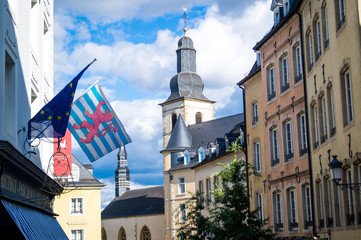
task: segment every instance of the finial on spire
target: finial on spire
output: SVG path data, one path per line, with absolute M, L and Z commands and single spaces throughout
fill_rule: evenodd
M 184 37 L 186 35 L 187 29 L 186 25 L 188 18 L 186 14 L 187 9 L 183 7 L 184 15 L 183 16 L 184 26 L 184 30 L 183 28 L 184 32 Z

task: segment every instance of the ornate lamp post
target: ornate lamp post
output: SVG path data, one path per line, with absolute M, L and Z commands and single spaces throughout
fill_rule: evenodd
M 341 181 L 342 175 L 342 161 L 341 161 L 337 159 L 337 155 L 333 155 L 332 157 L 333 157 L 332 161 L 328 164 L 331 172 L 331 175 L 332 179 L 340 189 L 341 190 L 345 190 L 349 188 L 350 189 L 358 193 L 361 193 L 361 183 L 346 183 L 340 184 L 339 182 Z

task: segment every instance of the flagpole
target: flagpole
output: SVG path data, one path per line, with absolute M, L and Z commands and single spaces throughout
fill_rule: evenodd
M 77 102 L 78 99 L 82 97 L 95 85 L 101 80 L 103 79 L 100 77 L 92 84 L 92 85 L 85 90 L 83 94 L 78 97 L 77 100 L 74 101 L 74 103 Z

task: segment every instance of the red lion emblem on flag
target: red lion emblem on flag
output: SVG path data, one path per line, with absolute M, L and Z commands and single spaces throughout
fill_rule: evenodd
M 73 124 L 73 128 L 75 129 L 79 129 L 84 128 L 90 130 L 85 136 L 87 138 L 83 139 L 81 138 L 78 140 L 82 143 L 88 143 L 92 142 L 93 138 L 96 136 L 101 137 L 105 136 L 108 131 L 114 132 L 114 133 L 118 131 L 119 129 L 118 125 L 115 123 L 110 123 L 106 128 L 102 130 L 98 133 L 100 123 L 109 122 L 113 119 L 114 116 L 111 112 L 106 110 L 104 114 L 101 110 L 101 106 L 105 104 L 106 103 L 102 100 L 97 106 L 95 111 L 91 114 L 90 114 L 87 109 L 84 113 L 86 116 L 93 120 L 93 125 L 88 122 L 89 121 L 84 121 L 79 125 Z

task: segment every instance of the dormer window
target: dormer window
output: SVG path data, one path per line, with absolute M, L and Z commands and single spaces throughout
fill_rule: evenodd
M 203 148 L 201 146 L 198 150 L 198 158 L 199 162 L 202 162 L 203 161 L 205 157 L 205 153 Z
M 290 5 L 289 7 L 290 3 L 289 5 L 289 0 L 284 0 L 284 2 L 283 6 L 284 12 L 283 16 L 286 16 L 289 11 Z
M 185 150 L 184 153 L 184 165 L 188 165 L 190 162 L 190 154 L 188 150 Z
M 274 12 L 274 24 L 277 25 L 279 23 L 280 19 L 280 9 L 281 8 L 277 7 Z
M 79 171 L 79 168 L 76 164 L 72 164 L 72 180 L 75 181 L 79 181 L 79 173 L 80 175 Z

